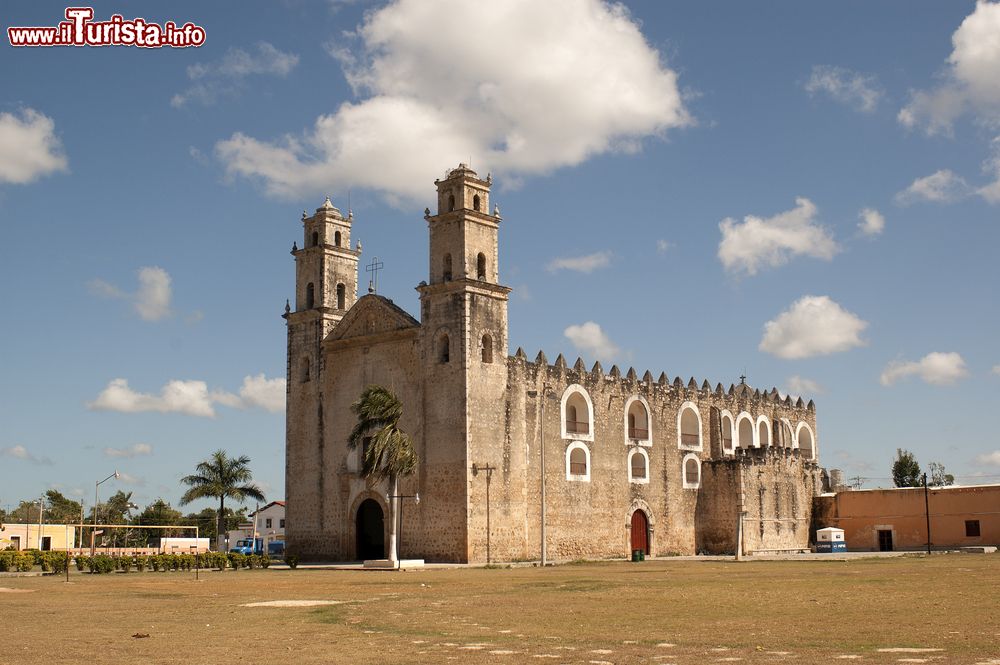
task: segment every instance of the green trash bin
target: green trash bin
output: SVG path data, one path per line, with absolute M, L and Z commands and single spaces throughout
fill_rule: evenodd
M 644 550 L 638 550 L 639 556 L 639 561 L 644 561 L 645 559 L 645 554 Z
M 643 554 L 642 550 L 636 549 L 632 550 L 632 554 L 631 561 L 634 562 L 638 562 L 642 560 L 642 556 Z

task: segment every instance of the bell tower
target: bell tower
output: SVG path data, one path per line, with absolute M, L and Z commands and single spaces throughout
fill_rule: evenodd
M 313 215 L 302 214 L 303 236 L 302 247 L 295 243 L 291 251 L 295 261 L 296 278 L 294 303 L 288 302 L 283 316 L 287 325 L 286 403 L 286 498 L 288 502 L 288 526 L 285 533 L 305 546 L 318 546 L 308 542 L 309 535 L 321 532 L 323 499 L 322 450 L 324 435 L 323 391 L 325 366 L 321 343 L 357 300 L 358 265 L 362 244 L 351 250 L 352 214 L 343 215 L 328 197 Z

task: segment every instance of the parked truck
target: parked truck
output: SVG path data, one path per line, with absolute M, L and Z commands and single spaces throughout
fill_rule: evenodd
M 263 539 L 259 538 L 246 538 L 237 540 L 234 546 L 231 547 L 229 551 L 232 553 L 238 553 L 247 555 L 254 554 L 263 554 Z

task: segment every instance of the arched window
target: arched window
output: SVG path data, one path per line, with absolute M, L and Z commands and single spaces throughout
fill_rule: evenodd
M 341 244 L 342 239 L 342 235 L 340 231 L 336 231 L 334 235 L 334 244 L 339 247 Z
M 442 363 L 446 363 L 450 362 L 450 341 L 448 335 L 446 334 L 441 336 L 439 343 L 439 361 Z
M 345 285 L 343 283 L 339 283 L 336 288 L 337 306 L 338 309 L 343 310 L 345 309 L 346 291 Z
M 798 443 L 798 448 L 800 452 L 806 459 L 811 460 L 815 459 L 816 453 L 815 439 L 812 431 L 809 425 L 804 422 L 800 422 L 797 427 L 797 432 L 796 436 Z
M 768 420 L 762 416 L 758 421 L 757 425 L 758 437 L 758 443 L 759 447 L 767 447 L 771 445 L 770 428 Z
M 589 396 L 582 386 L 574 384 L 567 388 L 563 395 L 562 402 L 562 434 L 563 438 L 581 439 L 593 442 L 593 429 L 592 424 L 593 410 L 592 403 Z
M 697 489 L 700 485 L 700 461 L 696 454 L 688 454 L 683 458 L 682 479 L 682 484 L 684 489 Z
M 492 340 L 489 334 L 485 334 L 482 338 L 481 343 L 482 347 L 481 352 L 482 363 L 493 363 L 493 355 Z
M 629 483 L 647 484 L 649 481 L 649 462 L 648 455 L 644 449 L 640 448 L 634 448 L 629 452 L 628 461 Z
M 739 447 L 745 449 L 755 447 L 753 422 L 749 414 L 743 413 L 738 418 L 737 438 Z
M 649 445 L 651 441 L 650 423 L 648 405 L 638 396 L 633 396 L 626 403 L 626 443 L 632 443 L 637 442 L 641 444 Z
M 566 455 L 566 474 L 567 480 L 578 481 L 590 481 L 590 454 L 589 450 L 585 444 L 577 441 L 573 443 L 567 448 Z
M 310 361 L 308 357 L 303 357 L 300 362 L 300 382 L 303 383 L 310 381 Z
M 446 253 L 443 258 L 443 281 L 452 281 L 452 257 L 450 253 Z
M 701 422 L 700 415 L 696 405 L 691 402 L 685 402 L 682 406 L 678 418 L 678 446 L 683 449 L 698 450 L 702 448 Z
M 319 236 L 318 232 L 313 232 L 311 238 L 311 245 L 316 247 L 319 243 Z
M 480 197 L 477 193 L 473 198 L 473 209 L 476 211 L 480 211 Z
M 780 422 L 779 433 L 779 437 L 777 444 L 786 448 L 792 448 L 794 441 L 794 435 L 789 422 L 787 419 L 782 418 Z
M 487 280 L 486 271 L 486 258 L 483 253 L 479 253 L 477 257 L 477 278 L 480 280 Z
M 454 211 L 455 209 L 455 198 L 454 194 L 450 194 L 449 196 L 448 203 L 448 211 Z
M 723 413 L 721 418 L 722 438 L 722 445 L 723 453 L 731 453 L 734 451 L 733 436 L 733 421 L 732 416 L 728 413 Z
M 312 309 L 314 306 L 314 284 L 310 282 L 307 284 L 306 293 L 306 309 Z

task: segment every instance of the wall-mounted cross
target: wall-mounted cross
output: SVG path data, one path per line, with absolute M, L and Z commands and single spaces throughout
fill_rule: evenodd
M 372 261 L 365 268 L 366 272 L 373 274 L 369 281 L 369 293 L 377 293 L 378 283 L 378 273 L 384 266 L 383 262 L 379 261 L 378 257 L 373 257 Z

